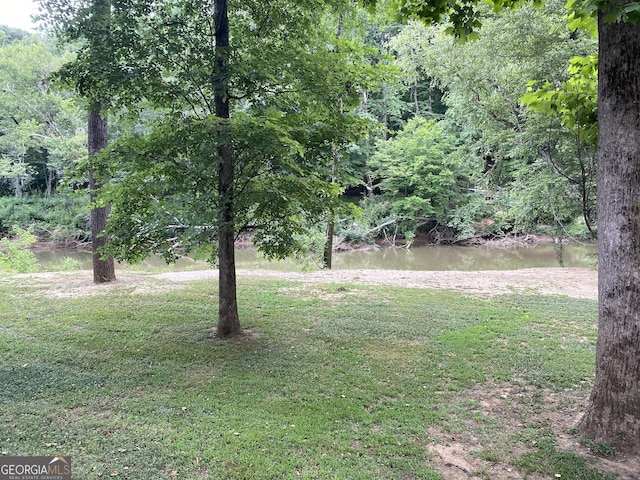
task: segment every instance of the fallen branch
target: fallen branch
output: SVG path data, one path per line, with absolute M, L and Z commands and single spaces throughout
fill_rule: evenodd
M 368 237 L 370 234 L 392 224 L 396 223 L 398 219 L 395 219 L 388 221 L 365 232 L 363 235 L 364 238 Z

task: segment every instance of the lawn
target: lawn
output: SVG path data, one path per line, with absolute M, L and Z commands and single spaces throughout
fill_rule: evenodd
M 595 469 L 597 456 L 585 455 L 588 446 L 601 455 L 613 455 L 606 445 L 582 445 L 571 426 L 586 401 L 593 374 L 597 313 L 597 302 L 556 296 L 514 294 L 480 298 L 448 291 L 341 284 L 306 284 L 280 280 L 240 279 L 239 304 L 245 336 L 223 341 L 212 339 L 218 300 L 214 281 L 187 282 L 176 288 L 168 282 L 137 274 L 107 290 L 92 286 L 68 296 L 53 295 L 49 287 L 69 277 L 52 275 L 37 281 L 20 275 L 0 281 L 0 401 L 2 412 L 0 446 L 4 455 L 71 455 L 74 478 L 173 479 L 363 479 L 524 478 L 607 479 L 615 477 Z

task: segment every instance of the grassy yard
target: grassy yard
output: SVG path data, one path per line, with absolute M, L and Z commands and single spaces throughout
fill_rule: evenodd
M 168 283 L 140 275 L 141 289 L 129 280 L 109 290 L 94 294 L 52 298 L 46 285 L 65 280 L 53 277 L 35 283 L 22 276 L 0 281 L 0 403 L 2 410 L 0 446 L 5 455 L 72 455 L 74 479 L 111 478 L 136 479 L 332 479 L 557 478 L 582 480 L 616 478 L 592 468 L 593 458 L 572 453 L 580 440 L 570 428 L 584 404 L 592 378 L 598 305 L 593 301 L 532 294 L 474 298 L 453 292 L 375 286 L 325 285 L 251 279 L 240 279 L 239 301 L 245 337 L 219 342 L 211 337 L 217 309 L 216 282 L 199 280 L 174 288 Z M 605 445 L 590 446 L 600 454 L 613 454 Z

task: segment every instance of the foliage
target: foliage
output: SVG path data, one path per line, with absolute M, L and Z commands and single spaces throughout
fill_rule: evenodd
M 126 178 L 117 185 L 105 188 L 106 198 L 114 204 L 111 223 L 112 249 L 128 261 L 142 259 L 150 250 L 172 260 L 178 252 L 174 245 L 179 241 L 182 249 L 191 250 L 210 247 L 216 229 L 214 215 L 220 205 L 215 189 L 217 173 L 215 164 L 203 169 L 218 131 L 218 120 L 211 118 L 204 121 L 182 121 L 182 129 L 173 124 L 158 127 L 153 134 L 120 142 L 107 156 L 114 171 L 126 172 Z M 299 244 L 295 239 L 310 229 L 309 216 L 323 215 L 327 200 L 337 195 L 336 188 L 312 170 L 316 168 L 308 137 L 316 134 L 324 142 L 323 132 L 313 132 L 314 125 L 303 125 L 304 118 L 294 115 L 285 115 L 276 110 L 267 110 L 260 117 L 237 114 L 232 121 L 231 134 L 238 175 L 243 174 L 242 181 L 238 186 L 236 210 L 238 229 L 258 229 L 256 240 L 265 254 L 275 258 L 281 258 L 293 252 Z M 113 158 L 123 159 L 126 163 L 112 163 Z M 210 250 L 207 258 L 213 258 Z
M 416 28 L 413 22 L 399 31 L 389 42 L 389 47 L 395 54 L 395 63 L 403 74 L 403 81 L 410 90 L 413 98 L 412 113 L 417 116 L 440 119 L 446 110 L 443 100 L 444 93 L 438 84 L 437 79 L 432 76 L 432 72 L 425 68 L 424 58 L 430 55 L 431 43 L 433 39 L 430 34 L 424 35 L 424 29 Z M 431 29 L 430 33 L 435 32 Z
M 31 230 L 39 239 L 52 240 L 59 244 L 65 244 L 88 241 L 89 235 L 89 217 L 85 200 L 81 197 L 76 198 L 60 194 L 47 198 L 29 196 L 18 199 L 9 197 L 0 198 L 0 233 L 5 234 L 9 233 L 13 225 L 17 225 L 21 228 Z
M 510 226 L 504 223 L 504 219 L 499 215 L 500 210 L 494 202 L 484 196 L 481 192 L 475 191 L 469 194 L 465 202 L 449 213 L 449 219 L 447 225 L 456 230 L 456 237 L 462 239 L 467 239 L 478 235 L 483 236 L 487 236 L 491 234 L 503 234 L 511 230 Z
M 405 20 L 410 19 L 417 19 L 429 23 L 448 23 L 447 33 L 456 36 L 461 43 L 470 40 L 475 40 L 479 38 L 478 30 L 483 26 L 483 17 L 487 14 L 482 5 L 489 5 L 494 13 L 501 12 L 506 9 L 514 9 L 527 3 L 523 0 L 489 0 L 483 3 L 478 0 L 435 1 L 393 0 L 388 7 L 397 18 Z M 376 0 L 363 0 L 364 5 L 373 5 L 384 2 Z M 542 5 L 542 0 L 534 0 L 533 5 Z
M 360 135 L 360 141 L 342 150 L 338 185 L 359 184 L 371 194 L 375 188 L 374 171 L 384 171 L 384 165 L 371 165 L 372 156 L 380 144 L 376 139 L 392 137 L 416 111 L 428 118 L 444 118 L 459 139 L 474 192 L 440 216 L 463 236 L 487 233 L 480 220 L 493 216 L 491 231 L 524 230 L 532 227 L 526 204 L 535 202 L 539 220 L 549 224 L 560 210 L 565 225 L 580 205 L 591 222 L 594 210 L 594 184 L 595 160 L 585 142 L 578 146 L 566 121 L 562 124 L 519 106 L 528 80 L 537 79 L 536 85 L 554 85 L 571 80 L 564 68 L 571 55 L 591 53 L 592 41 L 565 29 L 559 2 L 537 9 L 528 7 L 496 17 L 487 14 L 479 40 L 462 46 L 446 36 L 443 28 L 428 28 L 414 21 L 403 27 L 377 16 L 340 8 L 340 26 L 331 15 L 317 17 L 322 28 L 308 28 L 306 42 L 330 41 L 330 51 L 315 51 L 313 68 L 306 68 L 297 73 L 259 59 L 251 42 L 266 42 L 263 49 L 273 49 L 272 58 L 306 57 L 292 45 L 287 53 L 276 38 L 312 22 L 300 5 L 267 42 L 267 22 L 260 31 L 251 26 L 262 24 L 257 10 L 250 9 L 257 17 L 235 19 L 248 37 L 236 35 L 238 58 L 230 85 L 234 107 L 232 114 L 256 115 L 256 122 L 271 122 L 274 110 L 289 116 L 274 128 L 268 126 L 249 143 L 240 138 L 236 144 L 245 143 L 243 156 L 257 159 L 263 149 L 258 144 L 280 136 L 304 144 L 301 132 L 288 132 L 289 125 L 320 106 L 318 97 L 335 98 L 335 86 L 345 85 L 344 114 L 359 102 L 358 115 L 381 122 L 382 128 L 372 125 L 348 129 L 331 120 L 330 111 L 316 111 L 330 126 L 306 137 L 321 146 L 320 134 L 344 146 Z M 125 114 L 130 130 L 141 136 L 158 127 L 156 139 L 182 121 L 184 113 L 199 117 L 211 96 L 204 72 L 213 50 L 203 42 L 198 56 L 181 35 L 192 27 L 160 23 L 155 34 L 146 27 L 135 30 L 151 7 L 140 1 L 119 2 L 113 12 L 111 55 L 127 54 L 111 64 L 103 79 L 86 77 L 91 70 L 81 66 L 90 60 L 80 52 L 80 63 L 66 66 L 62 75 L 81 75 L 82 91 L 100 87 L 116 105 L 127 104 L 130 111 Z M 318 223 L 302 218 L 293 208 L 275 215 L 292 220 L 292 232 L 285 233 L 279 221 L 250 219 L 251 212 L 265 212 L 265 205 L 279 205 L 285 192 L 255 195 L 239 186 L 240 191 L 249 193 L 236 229 L 273 226 L 273 234 L 264 237 L 264 247 L 279 256 L 290 253 L 303 244 L 294 240 L 287 250 L 282 245 L 302 236 L 305 225 Z M 154 218 L 152 198 L 149 205 L 138 205 L 149 214 L 149 232 L 140 232 L 141 240 L 134 245 L 163 249 L 171 258 L 177 232 L 161 226 L 162 212 Z M 133 194 L 145 195 L 141 185 L 153 184 L 154 173 L 139 186 L 140 176 L 132 175 L 130 193 L 109 191 L 103 200 L 128 202 Z M 182 19 L 190 10 L 181 2 L 157 6 L 159 17 Z M 329 149 L 310 148 L 323 165 L 315 172 L 316 180 L 331 178 Z M 414 198 L 397 207 L 406 215 L 421 215 L 433 206 Z M 554 206 L 543 197 L 543 183 L 550 182 L 564 204 Z M 207 237 L 183 229 L 180 243 L 190 248 Z M 356 222 L 346 235 L 355 237 L 380 224 Z M 134 164 L 114 160 L 121 170 L 109 170 L 125 182 Z M 179 51 L 193 52 L 195 66 L 180 70 Z M 89 10 L 83 10 L 66 35 L 76 38 Z M 199 213 L 193 219 L 181 218 L 181 224 L 197 227 L 212 224 Z M 200 198 L 214 198 L 216 176 L 209 170 L 206 191 Z M 380 218 L 396 217 L 399 211 L 386 212 L 387 198 L 379 200 Z M 325 63 L 344 61 L 348 64 L 346 73 L 327 69 Z M 142 53 L 167 40 L 169 48 L 150 57 Z M 411 232 L 419 222 L 414 219 L 399 229 Z M 590 193 L 586 198 L 575 187 L 581 181 Z M 59 158 L 70 158 L 75 147 L 60 151 Z M 269 20 L 273 26 L 279 22 L 276 5 Z M 246 165 L 235 172 L 262 174 Z M 169 203 L 177 208 L 183 200 L 173 199 L 163 206 L 166 214 Z M 297 93 L 282 88 L 283 84 L 300 86 Z M 249 208 L 250 201 L 262 201 L 263 207 Z M 255 126 L 247 120 L 239 118 L 236 125 Z M 334 193 L 324 197 L 328 204 L 336 201 Z M 277 245 L 273 242 L 281 233 L 286 240 Z M 144 89 L 167 92 L 149 96 Z M 288 155 L 296 149 L 272 149 Z M 318 85 L 315 78 L 327 78 L 326 85 Z M 165 225 L 174 225 L 176 218 L 166 218 Z M 526 174 L 532 167 L 541 177 Z M 544 168 L 539 159 L 549 162 L 550 169 Z M 257 151 L 249 155 L 247 148 L 254 145 Z M 439 102 L 444 90 L 446 106 Z M 207 204 L 213 214 L 216 202 Z M 343 31 L 337 39 L 333 28 Z M 194 164 L 190 176 L 198 175 Z M 261 189 L 257 181 L 248 184 Z M 581 177 L 581 167 L 589 174 Z M 583 148 L 577 156 L 575 146 Z M 81 28 L 99 28 L 88 24 Z M 128 213 L 133 206 L 125 204 Z
M 272 3 L 266 11 L 261 4 L 229 4 L 233 42 L 224 79 L 211 60 L 219 55 L 213 37 L 211 15 L 213 4 L 183 0 L 179 2 L 123 2 L 112 12 L 110 27 L 114 32 L 108 48 L 103 44 L 94 57 L 82 49 L 77 61 L 65 67 L 61 75 L 73 79 L 81 92 L 92 90 L 128 109 L 130 115 L 140 115 L 142 107 L 152 107 L 159 115 L 132 135 L 125 135 L 102 159 L 103 165 L 90 165 L 97 173 L 107 171 L 119 181 L 105 187 L 101 202 L 114 204 L 108 232 L 112 237 L 110 254 L 137 261 L 153 251 L 173 260 L 179 250 L 208 250 L 207 257 L 215 259 L 215 240 L 226 221 L 236 234 L 247 228 L 256 231 L 255 241 L 268 256 L 284 257 L 297 249 L 296 239 L 336 204 L 341 182 L 332 183 L 332 154 L 360 136 L 369 122 L 352 113 L 359 101 L 358 88 L 371 88 L 386 69 L 374 66 L 368 57 L 375 53 L 349 38 L 334 33 L 352 12 L 342 5 L 337 15 L 324 8 L 283 0 Z M 220 161 L 222 149 L 229 154 L 233 168 L 232 182 L 221 192 Z M 220 118 L 214 103 L 225 97 L 231 104 L 231 119 Z M 100 28 L 80 9 L 76 20 L 90 28 Z M 231 216 L 225 221 L 219 217 L 223 210 Z
M 30 33 L 24 30 L 7 26 L 8 25 L 0 25 L 0 46 L 3 46 L 13 42 L 22 40 L 25 38 L 30 36 Z
M 372 176 L 381 179 L 378 185 L 383 193 L 383 201 L 390 202 L 390 214 L 405 222 L 413 223 L 414 227 L 404 229 L 411 232 L 417 224 L 431 218 L 446 224 L 448 220 L 448 212 L 454 209 L 464 198 L 469 186 L 470 167 L 463 162 L 458 154 L 454 137 L 446 133 L 440 124 L 432 120 L 415 117 L 407 122 L 406 126 L 394 137 L 386 141 L 380 141 L 371 159 Z
M 636 2 L 628 2 L 616 3 L 603 0 L 567 0 L 567 8 L 571 11 L 569 27 L 574 28 L 587 28 L 595 37 L 597 28 L 596 19 L 599 11 L 603 11 L 603 21 L 607 23 L 620 23 L 624 22 L 633 23 L 640 21 L 640 3 Z
M 32 233 L 17 226 L 14 226 L 12 232 L 15 236 L 12 238 L 6 237 L 0 238 L 0 270 L 19 273 L 32 273 L 37 271 L 38 267 L 38 262 L 33 252 L 27 249 L 36 242 L 36 238 Z
M 296 249 L 294 256 L 300 263 L 300 268 L 304 271 L 312 271 L 323 267 L 324 255 L 324 251 L 327 235 L 324 226 L 327 222 L 323 222 L 314 229 L 309 229 L 302 234 L 298 235 L 294 238 Z
M 529 171 L 521 170 L 512 183 L 510 191 L 504 195 L 504 208 L 496 213 L 496 220 L 508 231 L 523 233 L 535 231 L 539 227 L 570 224 L 580 214 L 579 203 L 575 201 L 577 192 L 568 190 L 564 179 L 554 174 L 545 160 L 538 160 L 529 165 Z
M 392 42 L 404 56 L 406 62 L 433 78 L 446 93 L 443 100 L 448 108 L 443 120 L 456 132 L 463 147 L 459 153 L 473 167 L 471 178 L 475 194 L 468 196 L 469 206 L 462 204 L 454 211 L 449 211 L 450 225 L 456 227 L 463 237 L 486 233 L 482 219 L 491 218 L 493 231 L 529 231 L 537 222 L 554 223 L 557 216 L 565 224 L 581 212 L 592 224 L 595 208 L 595 159 L 592 148 L 583 140 L 577 141 L 568 122 L 555 121 L 521 106 L 521 97 L 527 93 L 527 83 L 533 79 L 554 86 L 570 79 L 565 65 L 572 57 L 593 52 L 596 46 L 592 39 L 567 30 L 559 2 L 550 2 L 538 9 L 528 6 L 496 16 L 488 15 L 483 23 L 482 34 L 475 42 L 460 44 L 446 34 L 444 27 L 427 27 L 417 22 L 410 22 Z M 534 217 L 530 216 L 532 208 L 536 213 Z
M 592 55 L 587 57 L 575 57 L 571 59 L 567 70 L 569 78 L 559 85 L 547 82 L 537 89 L 535 81 L 529 83 L 528 93 L 521 97 L 522 102 L 534 110 L 547 115 L 558 115 L 561 119 L 562 125 L 574 131 L 579 140 L 595 145 L 597 140 L 597 55 Z
M 3 87 L 0 91 L 0 176 L 0 195 L 11 194 L 19 197 L 29 192 L 37 192 L 50 195 L 56 190 L 62 176 L 80 158 L 85 154 L 85 145 L 82 112 L 74 96 L 55 87 L 50 80 L 50 75 L 71 58 L 72 54 L 56 52 L 45 41 L 33 36 L 28 36 L 23 39 L 0 46 L 0 82 Z

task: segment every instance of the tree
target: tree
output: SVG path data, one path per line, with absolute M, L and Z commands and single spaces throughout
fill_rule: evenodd
M 86 71 L 100 68 L 112 61 L 108 56 L 109 51 L 108 44 L 111 33 L 111 14 L 112 4 L 111 0 L 88 0 L 84 2 L 75 2 L 71 0 L 41 0 L 41 6 L 45 11 L 45 17 L 61 38 L 71 41 L 84 41 L 83 55 L 74 61 Z M 97 178 L 95 168 L 90 167 L 88 172 L 91 209 L 91 238 L 93 258 L 93 276 L 95 284 L 116 281 L 114 258 L 109 256 L 104 256 L 103 250 L 109 240 L 104 232 L 111 207 L 107 204 L 99 204 L 96 194 L 105 178 Z M 89 163 L 94 162 L 96 154 L 108 145 L 108 126 L 107 113 L 104 107 L 103 93 L 88 82 L 86 76 L 73 77 L 64 73 L 59 77 L 73 83 L 76 89 L 87 100 L 87 130 Z M 77 16 L 72 15 L 76 9 L 80 12 Z
M 357 104 L 359 85 L 369 79 L 375 69 L 366 61 L 366 55 L 353 40 L 335 38 L 336 18 L 328 7 L 312 2 L 240 2 L 180 0 L 174 1 L 125 0 L 112 3 L 109 43 L 103 42 L 102 61 L 93 64 L 83 61 L 91 53 L 85 48 L 79 52 L 79 60 L 68 66 L 65 74 L 80 80 L 82 86 L 110 99 L 114 107 L 124 108 L 141 123 L 138 131 L 123 137 L 101 155 L 104 171 L 118 176 L 118 183 L 103 186 L 101 200 L 113 204 L 107 233 L 112 236 L 108 251 L 126 260 L 137 260 L 155 251 L 169 260 L 194 249 L 219 265 L 219 311 L 217 337 L 238 333 L 240 326 L 237 312 L 234 240 L 241 231 L 253 230 L 258 247 L 269 255 L 280 258 L 296 250 L 295 238 L 320 220 L 340 191 L 330 180 L 332 151 L 352 141 L 362 130 L 363 121 L 350 113 L 349 106 Z M 146 121 L 138 114 L 145 105 L 156 111 L 153 118 Z M 338 0 L 331 5 L 348 14 L 351 9 Z M 83 14 L 81 9 L 70 10 L 70 19 Z M 335 105 L 343 105 L 344 111 L 336 112 Z
M 53 193 L 62 174 L 70 169 L 86 150 L 86 138 L 82 138 L 83 129 L 81 108 L 73 95 L 56 87 L 50 80 L 52 73 L 71 58 L 69 52 L 56 52 L 40 38 L 33 36 L 0 45 L 0 151 L 0 180 L 14 196 L 37 192 L 48 196 Z
M 110 204 L 98 204 L 97 193 L 101 186 L 101 180 L 97 179 L 94 169 L 88 171 L 91 208 L 91 231 L 93 278 L 95 283 L 108 283 L 116 280 L 114 257 L 108 256 L 104 258 L 102 250 L 108 243 L 109 239 L 104 233 L 111 208 Z M 108 123 L 107 112 L 102 108 L 103 100 L 94 92 L 89 93 L 88 124 L 88 151 L 90 164 L 95 155 L 107 147 L 109 142 L 108 135 Z M 95 58 L 101 56 L 103 47 L 102 43 L 109 36 L 111 0 L 94 0 L 91 10 L 91 33 L 87 35 L 90 55 Z
M 624 2 L 612 2 L 610 7 L 604 7 L 598 13 L 599 51 L 598 74 L 598 187 L 599 261 L 599 318 L 596 354 L 596 374 L 588 408 L 579 428 L 596 442 L 605 442 L 636 453 L 640 452 L 640 284 L 637 280 L 637 273 L 640 269 L 640 128 L 640 24 L 637 18 L 624 19 Z M 627 6 L 634 9 L 639 4 L 633 3 Z
M 574 8 L 586 14 L 597 14 L 599 41 L 598 134 L 597 158 L 598 162 L 598 224 L 600 233 L 599 244 L 599 325 L 596 358 L 596 377 L 587 411 L 579 426 L 583 433 L 597 441 L 610 443 L 628 451 L 640 452 L 640 285 L 636 277 L 640 267 L 640 212 L 638 201 L 640 197 L 640 83 L 640 23 L 638 2 L 628 3 L 619 0 L 604 2 L 587 0 L 573 3 Z M 477 11 L 477 2 L 421 2 L 402 0 L 396 4 L 402 16 L 419 18 L 438 23 L 446 14 L 452 24 L 449 31 L 463 38 L 476 37 L 474 30 L 482 26 Z M 492 2 L 495 10 L 519 5 L 519 0 L 496 0 Z
M 419 224 L 429 221 L 436 221 L 445 225 L 448 220 L 447 216 L 462 200 L 469 187 L 468 179 L 471 168 L 461 160 L 454 137 L 445 132 L 440 123 L 419 117 L 415 117 L 407 122 L 406 126 L 394 137 L 388 140 L 378 142 L 377 150 L 373 155 L 371 161 L 374 176 L 381 179 L 378 185 L 382 192 L 380 202 L 390 202 L 390 213 L 398 221 L 401 233 L 411 235 Z
M 231 148 L 229 132 L 226 125 L 230 118 L 229 84 L 230 78 L 229 61 L 230 57 L 228 8 L 226 0 L 215 0 L 213 13 L 215 29 L 214 70 L 215 79 L 213 87 L 216 118 L 222 120 L 218 134 L 219 142 L 217 147 L 218 157 L 218 190 L 219 202 L 217 222 L 218 228 L 219 303 L 218 325 L 216 335 L 222 337 L 239 332 L 240 326 L 237 303 L 235 257 L 235 220 L 234 177 L 234 160 Z

